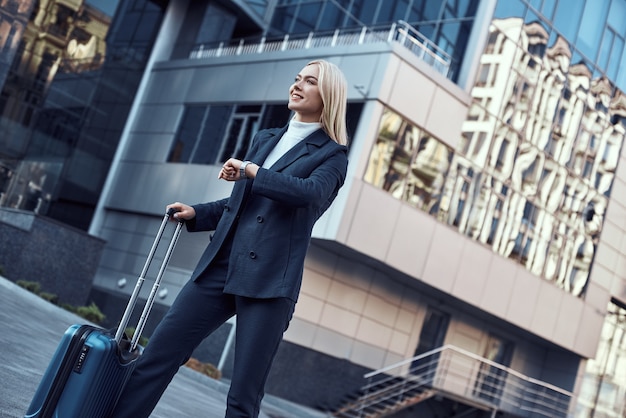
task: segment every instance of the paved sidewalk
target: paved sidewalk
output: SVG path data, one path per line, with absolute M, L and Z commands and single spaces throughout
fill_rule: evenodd
M 64 331 L 72 324 L 85 322 L 85 320 L 52 304 L 25 290 L 4 278 L 0 277 L 0 371 L 0 418 L 23 418 L 31 399 Z M 183 366 L 166 391 L 151 417 L 156 418 L 218 418 L 224 416 L 226 393 L 228 389 L 228 383 L 210 378 Z M 325 414 L 267 395 L 264 399 L 260 418 L 324 418 Z

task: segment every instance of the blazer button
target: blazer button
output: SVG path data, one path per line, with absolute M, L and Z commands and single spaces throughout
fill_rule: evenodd
M 258 215 L 257 218 L 256 217 L 258 223 L 262 223 L 264 220 L 264 218 L 262 216 Z
M 256 257 L 256 253 L 254 251 L 250 251 L 249 253 L 249 257 L 253 259 L 257 258 Z

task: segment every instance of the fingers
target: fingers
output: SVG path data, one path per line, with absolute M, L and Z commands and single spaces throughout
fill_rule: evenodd
M 175 202 L 166 206 L 166 212 L 173 208 L 176 212 L 170 217 L 175 220 L 179 219 L 183 219 L 188 220 L 194 218 L 196 214 L 194 209 L 190 206 L 179 202 Z
M 227 181 L 235 181 L 239 179 L 239 168 L 242 162 L 237 159 L 231 158 L 225 162 L 218 175 L 218 179 L 223 179 Z

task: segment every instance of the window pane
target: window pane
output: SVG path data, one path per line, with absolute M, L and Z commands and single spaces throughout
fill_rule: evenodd
M 194 106 L 186 108 L 175 139 L 168 157 L 168 162 L 189 162 L 190 157 L 197 140 L 203 124 L 206 110 L 206 106 Z
M 614 0 L 611 5 L 610 11 L 607 22 L 617 34 L 622 34 L 622 36 L 626 36 L 626 1 L 620 0 Z
M 624 39 L 616 36 L 613 44 L 612 51 L 609 56 L 609 60 L 608 65 L 606 70 L 608 77 L 612 80 L 616 79 L 619 68 L 619 64 L 624 53 Z
M 314 30 L 321 11 L 322 4 L 318 2 L 317 3 L 305 4 L 301 5 L 293 28 L 293 32 L 298 33 L 309 32 Z
M 597 60 L 597 65 L 603 70 L 607 70 L 609 56 L 613 48 L 613 43 L 615 35 L 609 28 L 605 29 L 603 39 L 599 49 L 599 54 Z
M 525 15 L 526 7 L 520 0 L 510 0 L 506 1 L 498 1 L 496 8 L 494 12 L 494 18 L 498 18 L 519 17 Z
M 275 10 L 273 20 L 271 26 L 273 30 L 276 30 L 280 33 L 289 33 L 291 25 L 294 18 L 295 10 L 295 6 L 291 6 L 289 7 L 277 7 Z
M 355 0 L 353 5 L 350 11 L 360 22 L 354 21 L 354 18 L 349 24 L 354 25 L 362 23 L 366 25 L 369 25 L 373 23 L 373 20 L 376 9 L 377 3 L 369 0 Z
M 381 7 L 377 19 L 378 24 L 386 23 L 390 23 L 396 21 L 400 19 L 405 20 L 408 7 L 408 0 L 389 0 L 385 3 L 385 7 Z
M 329 30 L 342 27 L 344 19 L 344 12 L 336 5 L 332 2 L 326 2 L 322 13 L 322 17 L 319 23 L 319 30 Z
M 196 164 L 215 164 L 221 162 L 216 160 L 223 142 L 227 124 L 232 110 L 232 106 L 211 106 L 205 121 L 202 126 L 202 132 L 192 158 L 192 162 Z
M 609 0 L 596 0 L 587 2 L 583 14 L 578 32 L 578 37 L 576 44 L 584 55 L 595 61 L 598 47 L 601 39 L 605 21 L 608 10 Z
M 560 1 L 558 5 L 554 19 L 554 26 L 564 35 L 566 39 L 571 40 L 575 39 L 585 2 L 584 0 L 569 0 L 567 1 Z

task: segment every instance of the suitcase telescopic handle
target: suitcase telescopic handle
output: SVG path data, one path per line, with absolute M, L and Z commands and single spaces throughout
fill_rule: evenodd
M 116 332 L 115 339 L 118 345 L 120 345 L 124 335 L 125 330 L 128 325 L 130 318 L 135 307 L 142 287 L 145 281 L 151 263 L 154 258 L 158 245 L 162 238 L 165 229 L 169 220 L 177 210 L 170 208 L 164 216 L 139 277 L 138 278 L 133 291 Z M 155 282 L 155 285 L 159 284 L 162 275 L 166 267 L 183 225 L 185 221 L 179 220 L 167 253 Z M 137 327 L 135 331 L 134 337 L 137 336 L 136 340 L 138 341 L 140 332 L 143 330 L 143 324 L 141 330 Z M 135 338 L 133 338 L 134 345 L 132 345 L 131 351 L 136 348 Z M 151 294 L 156 292 L 154 285 Z M 152 297 L 152 304 L 154 298 Z

